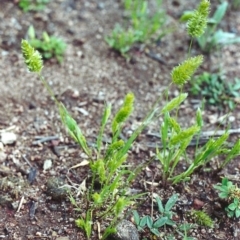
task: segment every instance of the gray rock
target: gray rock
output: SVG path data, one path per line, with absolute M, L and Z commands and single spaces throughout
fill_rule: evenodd
M 64 186 L 65 184 L 64 180 L 62 178 L 58 177 L 51 177 L 47 182 L 47 186 L 46 193 L 50 196 L 55 200 L 60 200 L 66 197 L 68 193 L 68 188 Z
M 131 222 L 127 220 L 123 219 L 120 223 L 117 224 L 116 228 L 117 232 L 115 233 L 111 239 L 120 240 L 139 240 L 139 236 L 138 231 L 134 224 Z

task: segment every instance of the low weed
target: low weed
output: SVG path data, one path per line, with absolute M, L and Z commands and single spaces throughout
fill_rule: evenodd
M 106 41 L 110 47 L 120 52 L 123 56 L 128 57 L 127 53 L 136 42 L 143 43 L 145 42 L 161 29 L 165 21 L 165 16 L 164 12 L 161 7 L 162 0 L 157 0 L 156 2 L 158 10 L 152 15 L 149 14 L 148 1 L 144 0 L 124 0 L 124 5 L 126 14 L 130 20 L 130 24 L 126 23 L 127 27 L 123 27 L 118 24 L 116 24 L 111 34 L 105 38 Z M 159 37 L 164 33 L 160 33 L 157 38 L 161 38 Z
M 21 9 L 25 12 L 32 11 L 39 11 L 43 10 L 50 1 L 51 0 L 20 0 L 18 4 Z
M 231 149 L 223 146 L 229 135 L 227 131 L 223 135 L 216 139 L 210 139 L 201 149 L 196 143 L 196 152 L 192 162 L 187 156 L 186 150 L 194 135 L 199 138 L 203 123 L 200 108 L 196 114 L 196 124 L 184 129 L 182 129 L 177 121 L 179 107 L 186 98 L 188 94 L 183 92 L 183 87 L 191 78 L 203 61 L 203 56 L 188 57 L 181 65 L 175 66 L 171 73 L 172 82 L 165 92 L 167 96 L 171 85 L 175 84 L 180 90 L 179 95 L 172 99 L 167 98 L 167 102 L 164 106 L 160 106 L 164 94 L 159 97 L 140 125 L 127 140 L 121 140 L 120 135 L 123 127 L 133 110 L 134 104 L 134 97 L 133 93 L 128 93 L 125 98 L 122 106 L 113 116 L 111 123 L 109 121 L 111 113 L 111 104 L 106 104 L 103 113 L 97 139 L 94 145 L 89 146 L 86 137 L 77 123 L 71 116 L 63 104 L 58 101 L 42 74 L 43 63 L 41 54 L 32 47 L 26 40 L 22 40 L 21 46 L 24 59 L 29 71 L 37 73 L 40 79 L 59 109 L 59 113 L 63 124 L 74 141 L 78 143 L 81 148 L 88 157 L 84 164 L 89 166 L 89 170 L 83 183 L 88 181 L 88 185 L 82 188 L 82 194 L 81 199 L 76 199 L 74 191 L 70 197 L 71 202 L 79 213 L 79 217 L 76 221 L 76 225 L 84 231 L 88 239 L 91 237 L 93 226 L 97 226 L 103 222 L 108 222 L 109 226 L 101 231 L 102 240 L 115 231 L 115 226 L 118 220 L 123 218 L 126 208 L 134 204 L 136 198 L 140 198 L 144 194 L 132 195 L 127 194 L 132 182 L 145 165 L 141 165 L 132 170 L 126 163 L 129 150 L 137 137 L 142 131 L 155 117 L 159 118 L 163 117 L 163 122 L 160 128 L 160 134 L 163 148 L 157 150 L 157 155 L 163 167 L 163 183 L 168 181 L 176 184 L 189 179 L 191 174 L 198 168 L 209 162 L 212 158 L 224 153 L 226 157 L 222 167 L 223 167 L 233 158 L 240 154 L 239 140 Z M 198 37 L 203 33 L 207 23 L 207 19 L 210 3 L 208 0 L 202 0 L 194 15 L 189 19 L 188 26 L 188 33 L 193 38 Z M 164 208 L 160 199 L 157 202 L 162 217 L 157 221 L 151 221 L 149 217 L 147 218 L 152 232 L 156 232 L 157 227 L 166 224 L 172 224 L 171 220 L 173 213 L 171 210 L 176 200 L 175 194 L 167 203 Z M 181 157 L 182 155 L 189 165 L 182 173 L 174 174 L 175 167 L 182 161 Z M 110 124 L 111 134 L 111 140 L 108 144 L 104 143 L 103 138 L 107 124 Z M 146 164 L 154 159 L 150 159 Z M 78 165 L 82 166 L 83 162 Z
M 198 44 L 203 52 L 208 53 L 209 53 L 217 48 L 222 46 L 225 45 L 237 43 L 240 43 L 240 37 L 237 37 L 235 33 L 225 32 L 220 29 L 216 30 L 219 24 L 222 20 L 226 13 L 228 7 L 228 3 L 227 1 L 223 1 L 217 8 L 212 17 L 208 19 L 207 27 L 204 34 L 198 37 L 197 40 Z M 181 18 L 182 22 L 187 20 L 192 16 L 193 12 L 189 11 L 185 12 Z
M 55 57 L 59 63 L 62 63 L 63 59 L 63 56 L 66 49 L 66 43 L 61 39 L 57 37 L 48 35 L 47 32 L 43 32 L 42 37 L 42 39 L 38 39 L 36 36 L 34 27 L 32 26 L 30 26 L 28 30 L 28 34 L 29 42 L 32 47 L 36 49 L 41 53 L 43 58 L 46 59 L 54 58 Z
M 240 188 L 238 188 L 238 186 L 233 184 L 233 183 L 226 178 L 223 178 L 221 183 L 214 185 L 214 188 L 219 192 L 218 194 L 221 199 L 225 199 L 229 204 L 225 209 L 227 213 L 228 217 L 234 217 L 239 218 L 240 216 Z
M 235 78 L 233 83 L 232 83 L 228 80 L 226 78 L 223 74 L 219 73 L 213 74 L 205 72 L 204 73 L 195 77 L 194 77 L 193 81 L 190 82 L 191 87 L 190 90 L 191 94 L 195 96 L 199 96 L 205 100 L 207 104 L 207 105 L 211 105 L 219 107 L 220 109 L 224 109 L 227 107 L 231 110 L 233 110 L 238 102 L 240 97 L 240 79 L 236 78 Z
M 172 211 L 173 206 L 174 206 L 178 199 L 178 198 L 177 194 L 175 194 L 170 197 L 165 206 L 163 206 L 163 204 L 161 200 L 157 195 L 156 200 L 158 206 L 158 210 L 160 215 L 155 219 L 154 220 L 152 216 L 147 215 L 141 218 L 136 210 L 134 211 L 133 212 L 134 221 L 139 231 L 143 231 L 145 227 L 149 227 L 147 228 L 155 235 L 159 237 L 160 235 L 159 228 L 166 225 L 173 226 L 176 224 L 172 221 L 172 218 L 174 214 Z
M 176 239 L 175 236 L 177 234 L 183 238 L 181 239 L 188 240 L 194 240 L 194 238 L 192 237 L 187 236 L 190 229 L 191 229 L 196 226 L 193 224 L 184 223 L 182 224 L 178 224 L 177 222 L 173 221 L 173 218 L 175 214 L 172 210 L 178 200 L 178 196 L 177 194 L 173 194 L 169 199 L 164 206 L 161 200 L 157 195 L 155 199 L 156 199 L 157 204 L 158 208 L 157 218 L 153 218 L 153 216 L 147 215 L 140 217 L 138 212 L 134 209 L 133 214 L 134 221 L 138 230 L 142 232 L 143 231 L 147 228 L 154 236 L 161 237 L 161 232 L 159 228 L 167 226 L 167 225 L 173 227 L 174 231 L 174 234 L 167 234 L 163 233 L 166 235 L 166 239 Z

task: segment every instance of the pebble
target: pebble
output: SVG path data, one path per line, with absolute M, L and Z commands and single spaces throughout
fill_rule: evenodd
M 17 139 L 17 135 L 15 133 L 11 132 L 2 132 L 1 135 L 1 142 L 5 145 L 11 144 L 15 143 Z
M 117 224 L 116 229 L 117 232 L 113 235 L 113 239 L 118 240 L 139 240 L 139 236 L 138 231 L 134 224 L 131 222 L 127 220 L 123 219 L 120 223 Z
M 0 142 L 0 163 L 5 161 L 7 157 L 7 155 L 4 151 L 4 147 L 2 142 Z
M 63 187 L 65 184 L 64 180 L 62 178 L 58 177 L 51 177 L 47 182 L 47 186 L 46 193 L 50 196 L 55 200 L 60 200 L 66 197 L 68 193 L 68 189 L 67 187 Z
M 51 159 L 47 159 L 46 161 L 45 159 L 43 166 L 43 170 L 45 171 L 51 168 L 52 166 L 52 160 Z

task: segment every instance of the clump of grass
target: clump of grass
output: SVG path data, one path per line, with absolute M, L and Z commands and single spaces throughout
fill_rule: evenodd
M 58 107 L 62 122 L 66 128 L 69 134 L 79 145 L 88 157 L 84 164 L 89 166 L 89 172 L 86 177 L 90 182 L 88 186 L 82 188 L 83 196 L 80 201 L 75 199 L 74 191 L 70 197 L 71 202 L 79 213 L 79 216 L 76 221 L 76 225 L 84 231 L 88 240 L 91 236 L 93 226 L 96 222 L 101 223 L 105 221 L 109 222 L 109 226 L 103 230 L 102 237 L 103 239 L 114 232 L 116 223 L 119 219 L 123 218 L 125 210 L 130 206 L 134 204 L 135 199 L 145 194 L 131 195 L 128 194 L 128 189 L 144 165 L 141 165 L 134 169 L 129 168 L 126 164 L 129 150 L 137 137 L 142 131 L 155 117 L 165 117 L 160 128 L 160 133 L 163 149 L 157 149 L 157 155 L 163 167 L 163 182 L 169 181 L 174 184 L 188 180 L 193 172 L 198 168 L 206 164 L 213 158 L 223 153 L 227 155 L 226 159 L 222 167 L 235 157 L 240 154 L 239 140 L 232 149 L 223 146 L 229 135 L 227 131 L 217 139 L 211 139 L 200 149 L 197 143 L 194 159 L 190 163 L 186 170 L 179 174 L 175 175 L 174 170 L 181 160 L 181 156 L 187 156 L 186 149 L 194 135 L 199 137 L 203 124 L 200 108 L 196 114 L 196 124 L 182 130 L 177 119 L 180 104 L 187 98 L 187 93 L 183 93 L 183 86 L 188 82 L 203 60 L 202 56 L 189 57 L 181 64 L 173 69 L 172 74 L 172 83 L 168 86 L 167 93 L 173 83 L 180 88 L 180 94 L 176 97 L 168 101 L 164 106 L 159 106 L 163 96 L 161 95 L 143 120 L 141 124 L 132 134 L 129 138 L 124 141 L 120 138 L 122 128 L 132 112 L 134 107 L 134 96 L 131 92 L 127 94 L 121 107 L 114 115 L 111 124 L 109 121 L 111 113 L 111 104 L 105 106 L 97 139 L 94 145 L 89 145 L 85 136 L 81 129 L 62 103 L 57 100 L 54 94 L 41 73 L 43 67 L 42 56 L 26 40 L 22 40 L 22 52 L 29 71 L 37 73 L 39 77 Z M 202 0 L 194 15 L 189 19 L 188 28 L 189 35 L 193 37 L 197 37 L 204 32 L 205 24 L 210 5 L 210 1 Z M 103 140 L 103 135 L 107 124 L 110 124 L 112 137 L 110 142 L 106 144 Z M 167 207 L 170 215 L 172 203 L 165 206 L 164 213 Z M 79 166 L 84 165 L 81 162 Z M 171 114 L 175 116 L 171 118 Z M 162 208 L 160 204 L 160 212 Z
M 49 2 L 51 0 L 20 0 L 18 4 L 21 9 L 25 12 L 32 11 L 40 11 L 44 9 Z
M 143 43 L 145 42 L 158 32 L 162 27 L 165 21 L 165 15 L 163 10 L 161 6 L 162 0 L 156 0 L 157 8 L 156 12 L 152 15 L 149 14 L 148 1 L 142 0 L 125 0 L 124 2 L 125 12 L 129 19 L 130 24 L 126 23 L 127 27 L 123 27 L 118 24 L 116 24 L 111 34 L 105 38 L 106 41 L 110 47 L 120 52 L 123 56 L 128 57 L 127 53 L 136 42 Z M 163 34 L 163 30 L 162 33 L 157 35 L 157 39 Z

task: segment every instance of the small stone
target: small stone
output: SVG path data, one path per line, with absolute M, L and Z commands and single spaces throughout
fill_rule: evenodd
M 139 240 L 139 236 L 138 231 L 134 224 L 131 222 L 127 220 L 123 219 L 120 223 L 117 224 L 116 229 L 117 232 L 113 235 L 113 238 L 116 240 Z
M 234 122 L 236 120 L 235 116 L 229 116 L 229 122 Z
M 55 200 L 60 200 L 66 197 L 68 192 L 68 188 L 64 186 L 65 184 L 64 180 L 62 178 L 58 177 L 51 177 L 47 182 L 47 186 L 46 193 L 50 196 Z
M 1 141 L 4 145 L 11 144 L 15 143 L 17 139 L 17 135 L 15 133 L 11 132 L 2 132 L 1 135 Z
M 196 198 L 195 198 L 193 202 L 193 205 L 194 209 L 201 209 L 203 207 L 204 203 L 204 202 Z
M 7 155 L 4 151 L 4 147 L 2 142 L 0 142 L 0 163 L 5 161 L 7 157 Z
M 41 237 L 42 235 L 42 233 L 40 232 L 36 232 L 36 236 Z
M 79 98 L 80 94 L 78 90 L 74 90 L 72 93 L 72 98 L 76 99 Z
M 52 166 L 52 160 L 50 159 L 48 159 L 44 161 L 43 170 L 45 171 L 51 168 Z

